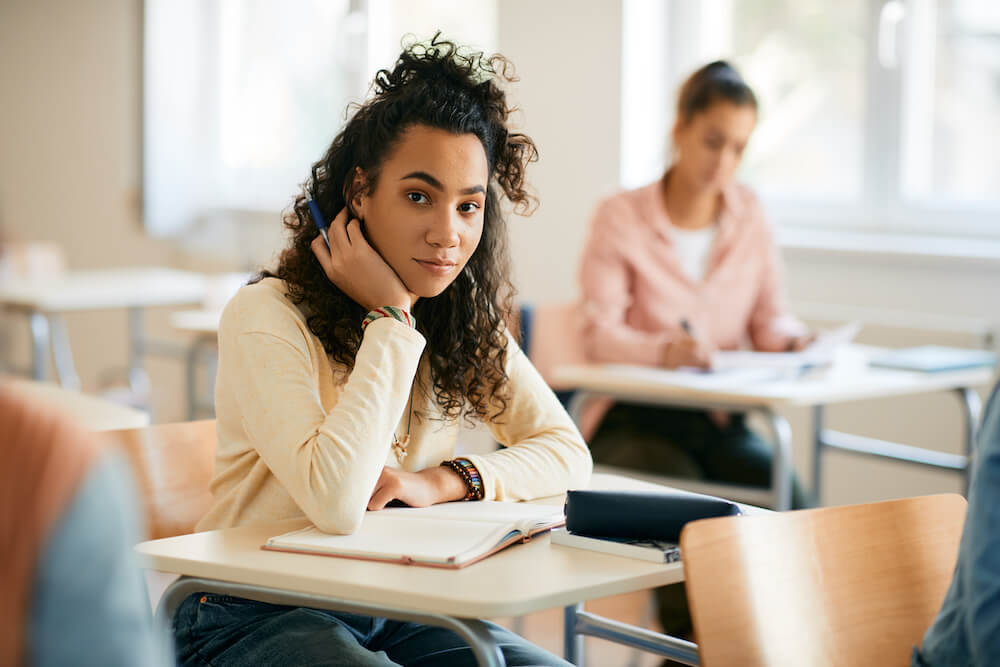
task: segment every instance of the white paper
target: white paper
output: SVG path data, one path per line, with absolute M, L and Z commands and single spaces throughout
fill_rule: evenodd
M 762 352 L 745 350 L 727 351 L 717 351 L 713 357 L 713 371 L 740 369 L 751 369 L 796 370 L 808 367 L 832 365 L 838 350 L 852 341 L 862 327 L 861 322 L 852 322 L 841 327 L 820 333 L 815 341 L 802 351 L 796 352 Z

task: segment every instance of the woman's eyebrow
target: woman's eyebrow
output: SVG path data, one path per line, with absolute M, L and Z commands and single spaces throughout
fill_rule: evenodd
M 444 191 L 444 188 L 440 181 L 426 172 L 422 171 L 415 171 L 404 176 L 399 180 L 415 179 L 423 181 L 432 187 L 440 191 Z M 460 194 L 465 195 L 479 193 L 485 193 L 485 187 L 481 185 L 476 185 L 460 190 Z

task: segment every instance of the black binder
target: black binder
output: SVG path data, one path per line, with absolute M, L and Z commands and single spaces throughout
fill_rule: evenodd
M 566 519 L 566 529 L 572 533 L 598 537 L 645 539 L 678 541 L 681 530 L 687 522 L 699 519 L 742 514 L 739 506 L 732 502 L 712 496 L 682 492 L 649 492 L 582 490 L 569 490 L 565 509 Z

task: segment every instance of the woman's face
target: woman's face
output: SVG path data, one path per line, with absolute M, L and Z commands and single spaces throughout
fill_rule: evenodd
M 488 176 L 488 162 L 483 146 L 475 134 L 457 134 L 418 124 L 407 129 L 383 163 L 374 190 L 354 199 L 355 213 L 363 220 L 369 242 L 397 274 L 408 289 L 419 297 L 430 298 L 442 293 L 461 272 L 477 247 L 482 236 Z
M 721 101 L 713 104 L 707 109 L 693 115 L 690 119 L 675 126 L 673 133 L 674 144 L 677 154 L 673 167 L 692 187 L 699 189 L 720 190 L 732 182 L 756 122 L 756 109 L 752 106 Z

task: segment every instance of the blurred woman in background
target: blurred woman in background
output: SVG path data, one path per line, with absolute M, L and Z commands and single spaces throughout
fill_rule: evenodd
M 672 135 L 673 156 L 661 179 L 635 190 L 620 192 L 600 202 L 594 214 L 579 273 L 584 305 L 584 344 L 590 360 L 601 363 L 626 363 L 673 369 L 681 367 L 710 368 L 715 350 L 745 347 L 771 352 L 800 350 L 813 339 L 804 325 L 787 313 L 782 292 L 782 268 L 771 230 L 758 199 L 751 190 L 734 179 L 757 120 L 757 97 L 734 67 L 719 60 L 695 71 L 680 88 Z M 600 422 L 589 443 L 595 462 L 677 477 L 764 487 L 771 481 L 771 446 L 747 427 L 743 415 L 621 403 L 592 409 L 582 423 Z M 681 594 L 661 593 L 661 618 L 665 631 L 682 634 L 690 628 Z M 798 483 L 793 484 L 792 505 L 798 508 L 807 504 Z M 607 410 L 602 420 L 594 410 Z

